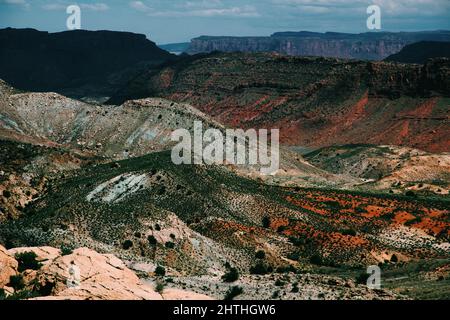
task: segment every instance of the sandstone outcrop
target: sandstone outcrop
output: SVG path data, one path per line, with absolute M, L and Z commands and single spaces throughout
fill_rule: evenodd
M 24 290 L 31 292 L 32 299 L 47 300 L 176 300 L 182 299 L 199 300 L 207 299 L 207 296 L 176 289 L 169 289 L 161 294 L 156 292 L 153 287 L 142 282 L 133 271 L 127 268 L 122 260 L 110 254 L 101 254 L 87 248 L 80 248 L 67 255 L 62 255 L 61 250 L 50 247 L 20 248 L 7 250 L 0 246 L 0 288 L 7 292 L 11 292 L 7 286 L 10 281 L 10 277 L 17 274 L 18 263 L 14 257 L 19 253 L 34 252 L 37 260 L 42 264 L 39 270 L 24 270 L 21 275 L 25 286 Z
M 17 274 L 18 263 L 17 262 L 6 250 L 4 247 L 0 246 L 0 288 L 1 288 L 7 285 L 10 281 L 10 277 Z

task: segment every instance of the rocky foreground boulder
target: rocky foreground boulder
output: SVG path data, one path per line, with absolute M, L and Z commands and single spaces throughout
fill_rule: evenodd
M 123 261 L 110 254 L 100 254 L 87 248 L 80 248 L 64 255 L 61 250 L 49 247 L 22 248 L 7 250 L 0 246 L 0 292 L 5 297 L 14 297 L 18 299 L 24 299 L 93 300 L 173 300 L 182 299 L 199 300 L 210 299 L 209 297 L 191 292 L 169 290 L 159 293 L 151 286 L 143 283 L 134 272 L 126 267 Z

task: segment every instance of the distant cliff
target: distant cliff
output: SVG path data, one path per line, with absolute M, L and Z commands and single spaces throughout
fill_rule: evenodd
M 405 46 L 399 53 L 392 55 L 384 60 L 388 61 L 406 63 L 413 63 L 422 64 L 426 63 L 429 59 L 446 57 L 444 58 L 450 58 L 450 42 L 424 41 Z
M 0 30 L 0 77 L 14 86 L 20 89 L 32 91 L 76 91 L 83 96 L 90 87 L 93 92 L 102 94 L 104 90 L 109 91 L 115 86 L 130 79 L 138 66 L 165 62 L 174 58 L 174 56 L 159 48 L 144 35 L 124 32 L 100 31 L 71 31 L 56 33 L 43 32 L 32 29 L 14 29 L 9 28 Z
M 410 32 L 401 32 L 397 33 L 383 32 L 376 32 L 356 34 L 338 33 L 331 32 L 323 33 L 307 32 L 303 31 L 301 32 L 282 32 L 276 33 L 268 37 L 217 37 L 203 36 L 192 40 L 188 50 L 190 54 L 218 51 L 227 52 L 275 52 L 288 55 L 297 56 L 317 56 L 343 58 L 369 60 L 381 60 L 393 54 L 397 53 L 404 47 L 409 44 L 420 41 L 450 41 L 450 31 Z

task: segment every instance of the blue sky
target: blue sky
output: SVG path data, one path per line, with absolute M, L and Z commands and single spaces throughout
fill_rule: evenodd
M 78 4 L 82 11 L 82 29 L 97 30 L 102 29 L 143 33 L 158 44 L 189 41 L 193 37 L 205 35 L 265 36 L 277 31 L 293 31 L 306 30 L 311 31 L 366 32 L 366 8 L 372 4 L 380 5 L 382 12 L 382 31 L 406 31 L 450 29 L 450 0 L 144 0 L 138 1 L 116 0 L 108 1 L 24 0 L 0 0 L 0 28 L 9 27 L 23 28 L 28 27 L 53 32 L 66 30 L 66 7 L 71 4 Z

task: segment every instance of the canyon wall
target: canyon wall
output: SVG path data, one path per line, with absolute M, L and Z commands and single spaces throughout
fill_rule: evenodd
M 409 44 L 420 41 L 450 41 L 450 31 L 432 31 L 428 32 L 408 32 L 392 33 L 386 32 L 353 34 L 335 33 L 329 32 L 325 33 L 303 32 L 282 32 L 276 33 L 268 37 L 216 37 L 204 36 L 193 39 L 188 49 L 188 53 L 192 54 L 216 51 L 229 52 L 276 52 L 282 54 L 296 56 L 317 56 L 356 59 L 369 60 L 381 60 L 393 54 L 397 53 L 404 47 Z

